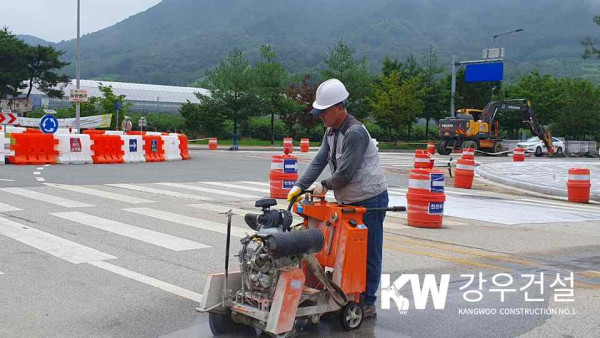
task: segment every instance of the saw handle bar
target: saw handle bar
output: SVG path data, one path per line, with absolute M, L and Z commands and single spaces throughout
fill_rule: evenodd
M 386 211 L 397 212 L 406 211 L 406 207 L 404 206 L 391 206 L 393 207 L 375 208 L 361 208 L 367 212 Z M 357 213 L 358 208 L 347 208 L 345 209 L 341 209 L 342 213 Z

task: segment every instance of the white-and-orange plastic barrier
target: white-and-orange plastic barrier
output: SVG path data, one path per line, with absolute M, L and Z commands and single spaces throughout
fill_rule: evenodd
M 587 168 L 571 168 L 568 172 L 568 179 L 567 183 L 568 191 L 568 199 L 570 202 L 581 203 L 589 203 L 590 195 L 591 184 L 590 179 L 590 170 Z
M 428 142 L 427 145 L 427 150 L 429 154 L 434 155 L 435 155 L 436 149 L 436 144 L 433 142 Z
M 179 138 L 180 144 L 179 146 L 182 159 L 183 160 L 189 160 L 190 158 L 189 151 L 188 147 L 189 141 L 187 136 L 182 134 L 177 134 L 178 138 Z
M 163 148 L 165 155 L 165 161 L 178 161 L 182 160 L 180 148 L 180 141 L 176 134 L 168 134 L 166 135 L 162 135 L 161 137 L 163 141 Z
M 10 138 L 6 136 L 6 131 L 3 125 L 0 125 L 0 164 L 5 164 L 5 161 L 6 157 L 10 155 Z
M 53 135 L 40 133 L 30 132 L 26 131 L 22 133 L 15 133 L 11 134 L 11 142 L 10 149 L 14 154 L 8 157 L 8 162 L 14 164 L 52 164 L 56 163 L 59 155 L 58 148 L 58 141 Z
M 469 159 L 459 158 L 457 161 L 455 173 L 454 183 L 454 187 L 458 188 L 471 189 L 472 187 L 474 177 L 475 161 Z
M 309 152 L 310 144 L 310 142 L 308 138 L 302 138 L 301 141 L 300 146 L 301 152 Z
M 521 147 L 518 147 L 513 150 L 513 162 L 521 162 L 525 161 L 525 149 Z
M 92 139 L 92 145 L 91 145 L 93 164 L 109 164 L 124 163 L 124 157 L 123 146 L 124 142 L 120 135 L 116 135 L 90 134 L 90 138 Z
M 143 135 L 145 156 L 146 162 L 154 162 L 165 161 L 164 143 L 162 139 L 160 134 L 156 135 L 156 134 L 152 135 L 149 133 L 145 134 L 147 135 Z
M 62 134 L 56 135 L 55 133 L 54 138 L 58 140 L 58 148 L 59 154 L 57 163 L 62 164 L 89 164 L 93 163 L 91 146 L 92 142 L 89 134 Z
M 145 158 L 144 143 L 142 135 L 123 135 L 120 136 L 123 141 L 122 149 L 124 154 L 123 159 L 125 163 L 141 163 L 146 162 Z
M 407 222 L 409 226 L 427 228 L 439 228 L 442 226 L 445 197 L 444 186 L 444 171 L 437 169 L 433 169 L 415 168 L 410 171 L 408 191 L 406 196 L 407 200 Z
M 270 194 L 271 198 L 285 198 L 298 179 L 298 172 L 297 159 L 295 156 L 284 154 L 286 155 L 275 155 L 272 157 L 271 168 L 269 173 L 270 183 Z
M 218 142 L 217 138 L 209 138 L 209 150 L 217 150 L 218 148 Z
M 414 164 L 414 168 L 433 168 L 434 164 L 434 160 L 427 151 L 420 149 L 415 150 Z
M 293 139 L 291 138 L 284 138 L 283 143 L 283 150 L 285 154 L 289 154 L 293 152 L 294 148 L 293 143 Z

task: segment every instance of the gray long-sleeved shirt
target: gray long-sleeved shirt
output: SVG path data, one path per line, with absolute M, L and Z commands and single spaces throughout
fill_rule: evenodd
M 333 159 L 336 159 L 335 151 L 336 147 L 328 142 L 328 135 L 335 134 L 335 139 L 337 139 L 340 132 L 344 134 L 341 157 L 334 161 L 334 170 L 331 177 L 321 182 L 326 189 L 331 190 L 335 190 L 348 184 L 351 180 L 359 166 L 370 141 L 370 137 L 367 131 L 363 128 L 354 128 L 350 131 L 346 132 L 350 126 L 362 124 L 351 115 L 348 115 L 343 124 L 336 130 L 330 128 L 326 131 L 320 148 L 317 154 L 312 160 L 302 176 L 297 182 L 296 185 L 305 190 L 316 180 L 328 163 L 330 154 Z

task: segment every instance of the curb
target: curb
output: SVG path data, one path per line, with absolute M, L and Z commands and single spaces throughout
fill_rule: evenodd
M 238 151 L 282 151 L 283 147 L 253 147 L 239 147 Z M 414 150 L 392 149 L 379 149 L 379 152 L 386 153 L 410 153 L 410 154 L 414 153 Z M 189 145 L 187 149 L 194 150 L 209 150 L 207 145 Z M 221 146 L 217 151 L 229 151 L 229 146 Z M 314 152 L 318 151 L 320 147 L 310 147 L 309 150 Z
M 483 165 L 476 168 L 476 173 L 482 177 L 491 181 L 509 186 L 531 191 L 547 195 L 562 197 L 568 197 L 567 189 L 562 189 L 526 183 L 517 180 L 499 176 L 483 169 L 487 167 L 489 170 L 489 166 Z M 600 195 L 590 194 L 590 200 L 600 201 Z

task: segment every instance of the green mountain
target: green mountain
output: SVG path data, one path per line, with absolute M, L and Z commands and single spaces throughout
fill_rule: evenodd
M 582 48 L 579 43 L 584 36 L 600 36 L 600 28 L 593 24 L 592 17 L 600 12 L 597 0 L 504 0 L 368 0 L 302 0 L 164 0 L 157 5 L 103 30 L 83 36 L 81 42 L 82 78 L 165 84 L 186 85 L 204 77 L 206 69 L 213 67 L 235 46 L 243 50 L 252 62 L 259 61 L 259 44 L 270 43 L 278 53 L 278 57 L 290 72 L 311 72 L 320 68 L 330 46 L 341 39 L 354 46 L 359 55 L 366 55 L 374 72 L 378 72 L 386 55 L 403 59 L 411 53 L 420 54 L 433 45 L 443 64 L 449 65 L 453 54 L 460 60 L 480 59 L 482 48 L 502 47 L 506 49 L 506 75 L 509 80 L 536 68 L 542 72 L 560 76 L 582 76 L 600 83 L 600 67 L 598 61 L 581 60 Z M 75 40 L 59 42 L 57 47 L 66 51 L 65 59 L 72 63 L 67 69 L 68 74 L 74 74 Z M 523 27 L 523 32 L 500 36 L 493 45 L 492 35 Z

